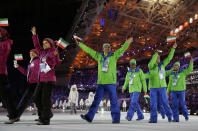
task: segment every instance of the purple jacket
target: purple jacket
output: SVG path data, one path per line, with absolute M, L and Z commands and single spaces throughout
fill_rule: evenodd
M 55 47 L 49 48 L 45 50 L 40 46 L 40 44 L 39 40 L 38 35 L 33 35 L 32 37 L 35 48 L 38 51 L 40 55 L 39 60 L 40 58 L 40 62 L 41 64 L 41 59 L 44 57 L 46 57 L 46 63 L 50 66 L 51 70 L 46 73 L 42 72 L 40 72 L 40 82 L 56 82 L 55 69 L 54 69 L 56 65 L 60 64 L 61 63 L 60 60 L 59 55 L 55 56 L 54 53 L 57 49 Z
M 8 74 L 7 69 L 7 59 L 10 53 L 11 49 L 11 45 L 13 44 L 13 40 L 7 39 L 8 40 L 0 41 L 0 74 L 6 74 L 7 75 Z
M 20 66 L 17 68 L 22 74 L 27 76 L 27 82 L 31 84 L 34 83 L 38 83 L 39 81 L 40 66 L 40 61 L 39 57 L 37 57 L 33 59 L 32 62 L 28 65 L 28 69 L 25 70 L 25 69 Z

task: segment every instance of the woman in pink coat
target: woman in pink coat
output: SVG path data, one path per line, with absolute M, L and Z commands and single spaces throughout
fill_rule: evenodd
M 9 92 L 6 86 L 8 83 L 8 79 L 7 74 L 8 76 L 7 67 L 7 60 L 10 53 L 12 44 L 13 44 L 13 40 L 9 39 L 7 30 L 1 27 L 0 28 L 0 96 L 2 99 L 3 104 L 6 106 L 8 113 L 9 120 L 8 122 L 5 122 L 5 124 L 9 124 L 9 121 L 16 121 L 20 120 L 17 117 L 16 113 L 16 109 L 14 105 Z
M 33 98 L 34 93 L 37 85 L 39 82 L 40 65 L 39 53 L 36 49 L 32 49 L 31 51 L 30 49 L 30 62 L 27 69 L 25 69 L 17 64 L 16 62 L 14 65 L 14 67 L 18 69 L 23 75 L 27 76 L 27 81 L 28 85 L 26 90 L 24 94 L 17 107 L 17 115 L 19 119 L 20 117 L 27 107 L 29 103 L 30 103 Z M 12 124 L 12 122 L 9 123 Z
M 32 37 L 34 45 L 36 49 L 39 53 L 40 55 L 39 60 L 40 58 L 40 66 L 39 81 L 39 85 L 36 92 L 35 98 L 35 102 L 36 104 L 38 109 L 39 119 L 38 125 L 49 125 L 50 123 L 50 119 L 53 115 L 51 111 L 51 94 L 52 88 L 54 85 L 56 81 L 55 70 L 55 66 L 59 64 L 60 64 L 60 62 L 59 55 L 57 49 L 53 46 L 55 46 L 55 42 L 51 39 L 49 38 L 45 38 L 43 41 L 43 47 L 41 47 L 38 37 L 38 36 L 36 33 L 36 27 L 33 27 L 31 31 L 33 35 Z

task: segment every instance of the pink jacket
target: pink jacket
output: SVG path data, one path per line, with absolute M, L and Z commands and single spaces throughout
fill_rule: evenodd
M 42 72 L 40 72 L 40 82 L 56 82 L 55 69 L 54 69 L 57 64 L 58 66 L 61 62 L 59 56 L 60 55 L 55 56 L 54 53 L 57 49 L 55 47 L 49 48 L 45 50 L 40 46 L 40 44 L 39 40 L 38 35 L 33 35 L 32 37 L 35 48 L 39 53 L 40 55 L 39 60 L 40 58 L 40 62 L 41 64 L 41 59 L 44 57 L 46 57 L 46 63 L 50 66 L 51 70 L 46 73 Z
M 13 44 L 13 40 L 9 39 L 2 41 L 0 41 L 0 74 L 6 74 L 7 75 L 8 74 L 7 69 L 7 59 L 10 53 L 11 49 L 11 45 Z
M 27 76 L 27 82 L 32 84 L 33 83 L 38 83 L 39 81 L 40 66 L 40 61 L 39 57 L 35 57 L 37 58 L 34 58 L 30 64 L 28 65 L 28 69 L 25 70 L 25 69 L 20 66 L 17 68 L 22 74 Z

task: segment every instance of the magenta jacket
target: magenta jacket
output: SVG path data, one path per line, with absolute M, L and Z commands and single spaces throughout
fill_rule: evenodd
M 6 74 L 7 75 L 8 74 L 7 69 L 7 59 L 10 53 L 11 49 L 11 45 L 13 44 L 13 40 L 9 39 L 2 41 L 0 41 L 0 74 Z
M 20 66 L 17 68 L 22 74 L 27 76 L 27 82 L 31 84 L 36 83 L 40 82 L 39 81 L 40 66 L 40 61 L 39 57 L 35 57 L 37 58 L 34 58 L 30 64 L 29 64 L 27 69 L 25 69 Z
M 59 56 L 60 55 L 55 56 L 54 53 L 57 49 L 55 47 L 49 48 L 45 50 L 41 47 L 39 40 L 38 35 L 33 35 L 32 37 L 35 48 L 39 52 L 40 58 L 39 56 L 40 62 L 41 64 L 41 59 L 46 56 L 46 63 L 50 66 L 51 70 L 46 73 L 42 72 L 39 73 L 40 81 L 41 82 L 56 82 L 55 69 L 54 69 L 57 64 L 58 66 L 61 62 Z

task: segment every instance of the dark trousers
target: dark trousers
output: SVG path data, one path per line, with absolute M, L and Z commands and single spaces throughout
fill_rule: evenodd
M 7 83 L 8 85 L 8 80 L 7 75 L 0 74 L 0 96 L 2 99 L 3 104 L 6 106 L 8 113 L 9 119 L 13 119 L 17 117 L 16 110 L 16 106 L 15 108 L 12 98 L 11 100 L 11 96 L 8 88 L 6 88 Z
M 50 121 L 50 119 L 53 115 L 51 109 L 52 104 L 51 103 L 51 95 L 52 89 L 54 85 L 54 83 L 52 82 L 41 82 L 36 89 L 35 98 L 35 100 L 34 100 L 38 109 L 38 111 L 39 119 L 44 122 L 46 122 Z
M 28 84 L 28 86 L 24 94 L 17 107 L 18 118 L 19 117 L 20 117 L 25 110 L 29 104 L 33 99 L 33 94 L 34 96 L 35 89 L 37 85 L 37 83 L 33 83 L 35 84 Z

